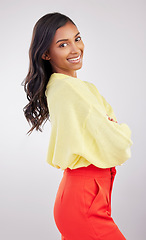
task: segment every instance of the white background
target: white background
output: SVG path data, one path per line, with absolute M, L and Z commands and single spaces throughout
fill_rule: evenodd
M 49 240 L 59 240 L 60 236 L 53 219 L 53 208 L 55 197 L 62 175 L 62 171 L 54 168 L 46 163 L 46 157 L 50 133 L 51 129 L 49 120 L 45 125 L 43 133 L 34 131 L 30 137 L 25 134 L 29 130 L 29 126 L 24 117 L 22 109 L 27 103 L 26 97 L 21 83 L 27 74 L 28 68 L 28 51 L 30 44 L 32 34 L 32 30 L 36 21 L 45 14 L 58 11 L 71 17 L 77 25 L 83 39 L 85 46 L 84 60 L 83 67 L 78 73 L 78 77 L 85 81 L 93 82 L 101 93 L 112 106 L 117 117 L 119 123 L 126 122 L 132 130 L 132 138 L 133 142 L 132 151 L 132 157 L 121 166 L 117 167 L 117 175 L 115 180 L 112 198 L 112 216 L 122 232 L 128 240 L 142 240 L 146 239 L 146 229 L 145 225 L 146 213 L 146 189 L 145 185 L 146 159 L 145 125 L 146 119 L 146 83 L 145 85 L 146 72 L 145 68 L 146 64 L 146 1 L 142 0 L 99 0 L 81 1 L 77 0 L 71 1 L 67 0 L 15 1 L 4 0 L 0 7 L 0 58 L 1 92 L 0 97 L 1 109 L 1 122 L 0 169 L 0 239 L 5 240 Z

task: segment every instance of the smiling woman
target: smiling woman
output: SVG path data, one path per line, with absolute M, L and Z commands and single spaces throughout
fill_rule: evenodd
M 111 106 L 99 92 L 93 83 L 80 80 L 77 76 L 76 71 L 82 67 L 83 62 L 84 44 L 82 40 L 80 32 L 74 22 L 68 17 L 60 13 L 50 13 L 39 19 L 34 28 L 29 53 L 30 60 L 29 71 L 24 82 L 24 86 L 29 102 L 24 109 L 25 118 L 32 124 L 31 133 L 34 129 L 39 130 L 42 123 L 50 117 L 51 127 L 51 133 L 47 156 L 47 161 L 51 166 L 65 170 L 57 192 L 53 211 L 56 224 L 63 240 L 124 240 L 125 238 L 115 223 L 111 216 L 111 193 L 116 172 L 115 166 L 123 164 L 131 156 L 130 147 L 132 145 L 130 128 L 125 124 L 118 124 L 116 117 Z
M 42 58 L 46 60 L 49 60 L 52 67 L 53 72 L 64 73 L 62 74 L 67 74 L 73 77 L 76 77 L 76 70 L 80 69 L 82 66 L 83 53 L 84 49 L 84 45 L 80 35 L 80 33 L 75 25 L 68 21 L 65 25 L 58 29 L 57 30 L 55 34 L 52 42 L 48 51 L 47 51 L 43 54 Z
M 22 84 L 24 85 L 24 89 L 27 95 L 29 102 L 24 108 L 24 113 L 27 120 L 32 126 L 28 133 L 31 133 L 34 129 L 42 131 L 40 126 L 48 120 L 50 116 L 45 94 L 46 86 L 52 73 L 56 72 L 65 74 L 76 77 L 76 71 L 82 67 L 82 61 L 83 57 L 84 45 L 77 27 L 73 21 L 68 17 L 62 14 L 56 12 L 47 14 L 38 20 L 34 27 L 33 32 L 32 39 L 29 51 L 29 56 L 30 60 L 29 69 L 28 73 Z

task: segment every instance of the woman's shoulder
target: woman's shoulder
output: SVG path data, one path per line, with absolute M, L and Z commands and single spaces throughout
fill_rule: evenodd
M 46 87 L 46 95 L 54 93 L 52 94 L 59 94 L 57 93 L 68 95 L 68 94 L 72 94 L 85 95 L 88 90 L 87 84 L 85 84 L 85 82 L 78 78 L 73 77 L 65 74 L 59 73 L 53 73 L 50 77 L 48 83 Z
M 50 77 L 48 82 L 47 87 L 51 85 L 57 83 L 58 85 L 58 83 L 62 84 L 69 83 L 76 84 L 82 82 L 84 82 L 79 79 L 80 78 L 73 77 L 66 74 L 60 73 L 52 73 Z
M 61 105 L 63 103 L 64 105 L 71 103 L 79 101 L 87 101 L 87 88 L 84 83 L 83 81 L 78 78 L 74 78 L 70 76 L 62 74 L 55 73 L 53 74 L 52 74 L 47 85 L 46 89 L 45 94 L 47 98 L 50 102 L 51 103 L 55 104 L 56 102 Z

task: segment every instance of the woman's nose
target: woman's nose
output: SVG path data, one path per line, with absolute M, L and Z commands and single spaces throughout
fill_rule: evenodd
M 80 49 L 79 48 L 76 44 L 77 43 L 73 43 L 71 46 L 71 53 L 80 53 Z

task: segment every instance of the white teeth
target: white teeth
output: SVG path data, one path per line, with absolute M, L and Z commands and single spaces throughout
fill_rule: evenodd
M 70 59 L 67 59 L 72 61 L 79 60 L 80 59 L 80 55 L 79 57 Z

